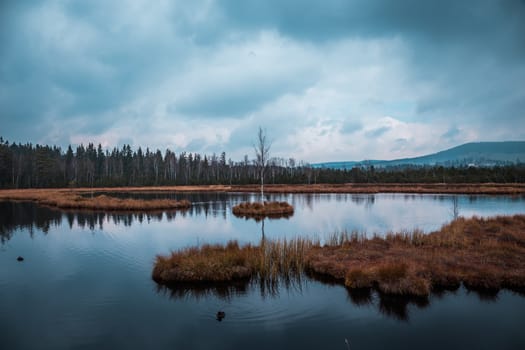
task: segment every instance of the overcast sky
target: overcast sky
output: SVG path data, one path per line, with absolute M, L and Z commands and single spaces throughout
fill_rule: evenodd
M 11 141 L 66 145 L 94 142 L 110 148 L 128 143 L 135 146 L 212 154 L 226 151 L 227 157 L 238 161 L 246 154 L 253 158 L 253 143 L 260 125 L 273 141 L 271 155 L 313 162 L 342 160 L 385 159 L 422 155 L 472 141 L 525 140 L 525 0 L 449 0 L 431 1 L 409 0 L 284 0 L 76 1 L 4 1 L 0 5 L 0 135 Z

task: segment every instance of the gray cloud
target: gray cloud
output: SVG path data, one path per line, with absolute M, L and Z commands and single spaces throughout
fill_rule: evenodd
M 382 127 L 371 130 L 366 132 L 365 135 L 370 138 L 374 138 L 378 137 L 382 135 L 391 129 L 390 127 L 384 126 L 386 127 Z
M 501 34 L 523 32 L 525 25 L 522 20 L 525 13 L 525 3 L 520 0 L 491 1 L 487 0 L 425 2 L 414 0 L 387 1 L 383 0 L 327 0 L 322 2 L 294 0 L 288 1 L 248 0 L 241 3 L 233 0 L 219 1 L 221 9 L 228 21 L 242 28 L 256 29 L 261 27 L 276 28 L 281 32 L 294 37 L 311 41 L 329 41 L 350 36 L 364 37 L 391 36 L 399 35 L 413 37 L 414 40 L 432 41 L 433 43 L 450 45 L 456 43 L 485 46 L 489 44 L 496 45 L 518 44 L 517 49 L 523 52 L 525 48 L 524 43 L 514 35 L 507 36 L 507 40 L 501 41 Z
M 73 140 L 86 140 L 92 137 L 109 145 L 122 142 L 122 132 L 129 141 L 152 147 L 189 147 L 208 152 L 226 151 L 236 157 L 250 151 L 252 137 L 259 125 L 267 127 L 276 140 L 272 151 L 283 155 L 326 158 L 390 158 L 383 154 L 358 154 L 342 152 L 379 152 L 390 147 L 374 147 L 366 137 L 385 143 L 406 140 L 394 147 L 393 152 L 424 151 L 473 140 L 524 139 L 525 132 L 514 126 L 523 124 L 525 107 L 525 2 L 521 0 L 479 0 L 426 2 L 415 0 L 327 0 L 322 2 L 293 0 L 208 1 L 151 3 L 147 1 L 119 3 L 97 0 L 88 2 L 66 1 L 0 1 L 0 134 L 9 140 L 67 144 Z M 312 147 L 321 147 L 324 139 L 336 143 L 331 154 L 329 145 L 324 145 L 324 155 L 317 154 Z M 387 116 L 392 117 L 393 124 L 387 127 L 376 121 Z M 428 135 L 412 134 L 409 128 L 417 128 Z
M 451 127 L 447 132 L 442 135 L 442 138 L 447 140 L 450 139 L 454 139 L 458 137 L 461 133 L 461 130 L 456 127 Z
M 500 97 L 506 100 L 505 104 L 514 104 L 510 109 L 517 110 L 520 100 L 508 101 L 507 96 L 515 94 L 514 90 L 520 90 L 524 78 L 525 42 L 521 39 L 525 33 L 525 2 L 520 0 L 490 1 L 453 1 L 426 2 L 417 0 L 389 1 L 378 0 L 360 1 L 330 0 L 321 2 L 287 1 L 268 1 L 248 0 L 239 5 L 236 1 L 223 1 L 223 9 L 230 21 L 241 27 L 254 30 L 259 27 L 274 28 L 291 37 L 320 44 L 349 37 L 367 38 L 400 37 L 409 45 L 412 70 L 409 72 L 414 80 L 432 82 L 441 90 L 418 100 L 418 113 L 421 118 L 435 118 L 434 112 L 450 111 L 472 120 L 488 118 L 482 111 L 488 104 L 495 105 Z
M 341 131 L 342 133 L 346 134 L 350 134 L 361 130 L 363 127 L 362 123 L 358 121 L 350 119 L 348 119 L 342 124 Z
M 299 93 L 314 82 L 314 77 L 297 76 L 296 74 L 288 74 L 288 76 L 274 76 L 269 78 L 262 75 L 257 75 L 231 86 L 228 81 L 222 83 L 217 86 L 203 89 L 203 91 L 191 95 L 183 99 L 168 106 L 170 112 L 191 116 L 234 117 L 242 117 L 251 112 L 257 110 L 266 103 L 273 100 L 287 93 Z M 205 85 L 210 82 L 203 81 L 202 84 Z

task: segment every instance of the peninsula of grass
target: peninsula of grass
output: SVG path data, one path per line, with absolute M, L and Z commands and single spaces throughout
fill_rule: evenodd
M 221 283 L 252 279 L 275 280 L 305 273 L 321 277 L 328 277 L 352 290 L 375 289 L 385 294 L 428 297 L 432 290 L 455 289 L 462 284 L 471 289 L 496 290 L 503 288 L 525 290 L 525 215 L 483 219 L 475 217 L 470 219 L 460 218 L 444 226 L 438 231 L 428 234 L 417 231 L 406 233 L 388 234 L 384 237 L 366 238 L 363 234 L 343 233 L 332 236 L 323 246 L 319 241 L 306 239 L 268 241 L 263 239 L 259 246 L 248 245 L 241 247 L 234 241 L 225 245 L 208 245 L 176 251 L 168 256 L 157 256 L 152 275 L 153 279 L 160 284 L 173 285 L 180 283 Z
M 186 200 L 156 199 L 147 200 L 130 198 L 124 199 L 113 197 L 107 195 L 87 196 L 83 196 L 81 191 L 56 190 L 15 190 L 13 191 L 5 191 L 0 194 L 0 200 L 10 200 L 33 201 L 41 205 L 56 207 L 62 209 L 96 210 L 113 211 L 142 211 L 165 210 L 188 209 L 192 204 Z
M 204 245 L 200 247 L 192 247 L 172 252 L 169 256 L 157 256 L 152 274 L 152 278 L 158 283 L 168 285 L 193 283 L 198 284 L 233 282 L 255 278 L 261 281 L 275 281 L 282 277 L 289 278 L 302 273 L 305 268 L 304 264 L 306 260 L 304 255 L 311 247 L 312 241 L 299 238 L 290 240 L 278 240 L 272 241 L 262 240 L 260 245 L 256 246 L 250 245 L 241 246 L 235 241 L 231 241 L 224 245 Z
M 254 218 L 275 217 L 284 217 L 291 216 L 294 212 L 294 207 L 286 202 L 251 202 L 243 202 L 233 207 L 232 211 L 234 215 L 242 217 Z
M 525 183 L 519 183 L 345 183 L 343 184 L 271 184 L 265 185 L 265 192 L 270 193 L 394 193 L 454 194 L 466 194 L 479 195 L 483 194 L 494 195 L 525 195 Z M 188 192 L 215 192 L 228 193 L 249 192 L 258 193 L 260 189 L 259 185 L 180 185 L 176 186 L 114 187 L 38 189 L 0 189 L 0 199 L 16 196 L 22 196 L 26 197 L 46 193 L 62 192 L 85 193 L 93 192 L 136 193 Z
M 386 294 L 394 294 L 424 296 L 434 289 L 456 289 L 462 282 L 467 288 L 486 290 L 498 290 L 502 288 L 521 290 L 525 289 L 525 215 L 492 217 L 487 219 L 475 217 L 469 219 L 459 218 L 444 226 L 439 231 L 428 234 L 416 231 L 409 233 L 387 234 L 384 238 L 376 237 L 369 239 L 361 238 L 355 235 L 338 239 L 338 246 L 316 247 L 309 254 L 308 267 L 311 272 L 332 277 L 352 289 L 375 288 Z

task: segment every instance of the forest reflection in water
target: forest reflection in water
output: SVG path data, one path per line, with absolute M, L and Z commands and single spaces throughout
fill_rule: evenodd
M 419 228 L 427 231 L 437 229 L 443 224 L 459 216 L 487 216 L 525 212 L 525 196 L 473 196 L 451 195 L 385 194 L 320 194 L 269 194 L 265 196 L 268 201 L 286 201 L 295 207 L 294 217 L 280 218 L 269 218 L 271 225 L 266 228 L 277 233 L 310 234 L 329 234 L 342 230 L 374 233 Z M 77 226 L 83 229 L 103 230 L 106 223 L 130 227 L 133 223 L 170 222 L 180 218 L 184 220 L 191 218 L 203 222 L 209 219 L 221 220 L 235 227 L 239 231 L 247 228 L 239 223 L 245 219 L 232 217 L 231 208 L 238 203 L 258 200 L 260 195 L 253 193 L 105 193 L 124 198 L 159 198 L 186 199 L 193 203 L 189 210 L 170 211 L 136 212 L 63 211 L 26 202 L 0 201 L 0 239 L 3 244 L 12 237 L 14 231 L 27 230 L 31 236 L 36 229 L 46 233 L 53 227 L 57 227 L 65 223 L 71 228 Z M 103 192 L 93 192 L 84 195 L 99 195 Z
M 472 289 L 463 286 L 453 289 L 436 289 L 427 297 L 385 294 L 373 289 L 350 289 L 333 280 L 310 274 L 301 278 L 284 280 L 269 284 L 256 280 L 248 280 L 224 283 L 203 284 L 187 283 L 174 284 L 169 286 L 156 284 L 156 292 L 175 301 L 192 299 L 197 300 L 203 300 L 210 297 L 214 297 L 234 304 L 238 298 L 255 293 L 260 295 L 262 299 L 279 299 L 282 293 L 300 295 L 313 283 L 319 283 L 337 288 L 345 288 L 348 302 L 355 307 L 363 307 L 375 310 L 385 317 L 406 322 L 410 321 L 411 310 L 428 308 L 435 302 L 448 296 L 467 297 L 474 294 L 481 302 L 494 303 L 498 301 L 500 291 Z M 524 298 L 525 294 L 518 291 L 505 291 L 509 293 L 518 294 Z M 262 320 L 270 315 L 261 314 L 257 316 Z
M 288 219 L 256 221 L 236 218 L 230 208 L 239 202 L 258 199 L 258 194 L 220 194 L 176 194 L 175 199 L 190 199 L 194 205 L 189 211 L 136 213 L 76 211 L 62 211 L 25 202 L 0 202 L 0 297 L 0 324 L 4 332 L 3 345 L 7 348 L 149 348 L 248 348 L 252 349 L 327 348 L 345 348 L 344 339 L 348 338 L 353 349 L 384 349 L 386 344 L 393 349 L 422 348 L 434 349 L 475 348 L 523 348 L 523 310 L 525 298 L 512 291 L 469 291 L 463 286 L 454 291 L 433 291 L 427 299 L 383 295 L 374 290 L 349 291 L 339 282 L 308 275 L 271 284 L 262 284 L 255 280 L 229 285 L 178 285 L 167 287 L 157 285 L 151 277 L 155 256 L 202 244 L 223 244 L 233 239 L 242 244 L 257 244 L 264 235 L 269 239 L 304 237 L 318 233 L 332 234 L 341 230 L 378 233 L 418 226 L 428 233 L 456 216 L 490 216 L 525 212 L 525 197 L 380 194 L 318 194 L 268 195 L 267 200 L 287 201 L 296 208 L 294 216 Z M 220 309 L 227 315 L 219 325 L 215 318 Z M 24 256 L 24 262 L 17 262 L 17 256 Z

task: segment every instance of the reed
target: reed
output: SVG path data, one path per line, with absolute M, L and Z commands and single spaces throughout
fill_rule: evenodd
M 169 257 L 157 256 L 154 268 L 152 274 L 152 278 L 156 281 L 160 283 L 168 284 L 172 282 L 180 282 L 184 283 L 193 282 L 220 282 L 238 280 L 250 278 L 256 270 L 258 249 L 249 245 L 247 245 L 241 248 L 236 241 L 230 241 L 227 245 L 223 246 L 219 245 L 204 245 L 200 247 L 192 247 L 173 252 Z
M 366 240 L 366 233 L 362 232 L 353 231 L 349 232 L 345 230 L 346 231 L 336 232 L 329 235 L 325 241 L 325 245 L 328 246 L 335 247 L 358 243 Z
M 505 217 L 458 219 L 444 226 L 438 231 L 426 234 L 418 230 L 412 232 L 390 233 L 384 237 L 374 236 L 370 238 L 356 232 L 343 232 L 331 235 L 323 246 L 318 239 L 303 238 L 268 240 L 263 239 L 258 246 L 248 245 L 242 247 L 236 242 L 231 242 L 226 245 L 205 246 L 180 250 L 166 257 L 158 256 L 152 274 L 154 280 L 163 284 L 197 282 L 225 282 L 245 279 L 256 280 L 270 286 L 280 280 L 298 279 L 304 272 L 315 276 L 328 277 L 343 284 L 351 290 L 374 288 L 385 294 L 399 295 L 426 296 L 433 290 L 455 289 L 462 283 L 470 289 L 493 290 L 502 288 L 525 289 L 525 214 Z
M 384 238 L 376 237 L 354 241 L 337 247 L 322 247 L 314 248 L 308 253 L 307 267 L 311 272 L 330 276 L 342 282 L 350 289 L 375 288 L 385 293 L 417 296 L 428 295 L 432 289 L 455 289 L 462 283 L 469 288 L 478 289 L 495 289 L 506 288 L 519 289 L 525 287 L 525 214 L 505 217 L 458 219 L 444 226 L 438 231 L 426 235 L 420 231 L 387 234 Z
M 306 253 L 316 241 L 300 238 L 290 240 L 284 239 L 270 241 L 263 239 L 258 246 L 247 245 L 240 247 L 237 241 L 231 241 L 224 245 L 204 245 L 200 247 L 191 247 L 172 252 L 169 256 L 157 256 L 152 274 L 152 278 L 157 282 L 162 284 L 185 283 L 191 282 L 199 283 L 222 282 L 256 278 L 260 282 L 268 284 L 276 283 L 281 279 L 289 280 L 298 277 L 304 272 Z

